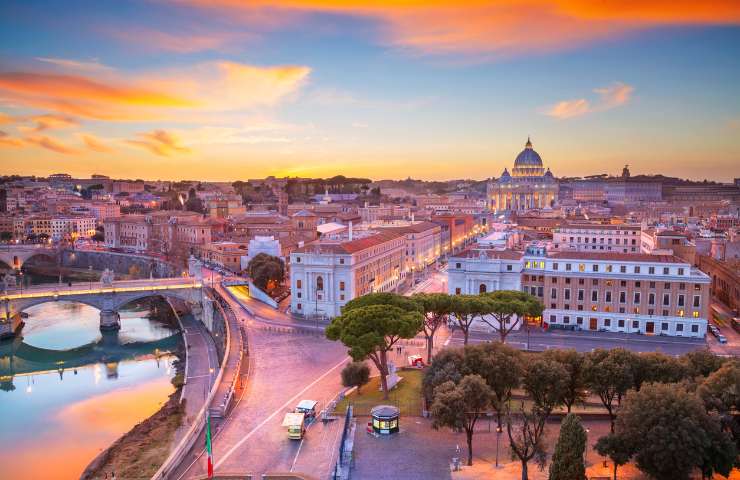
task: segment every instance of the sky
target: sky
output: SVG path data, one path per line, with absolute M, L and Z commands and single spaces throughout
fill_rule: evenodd
M 409 177 L 433 180 L 498 177 L 523 148 L 528 136 L 555 177 L 619 172 L 628 163 L 633 175 L 658 173 L 685 178 L 729 181 L 740 176 L 740 3 L 736 0 L 606 0 L 595 2 L 588 0 L 259 0 L 5 1 L 0 2 L 0 174 L 44 175 L 61 172 L 84 178 L 94 173 L 121 178 L 231 180 L 279 176 L 323 177 L 341 174 L 379 179 Z

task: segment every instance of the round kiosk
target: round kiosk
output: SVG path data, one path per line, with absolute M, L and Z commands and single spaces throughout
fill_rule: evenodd
M 389 405 L 379 405 L 371 409 L 372 428 L 375 433 L 385 435 L 399 432 L 399 421 L 400 411 L 397 407 Z

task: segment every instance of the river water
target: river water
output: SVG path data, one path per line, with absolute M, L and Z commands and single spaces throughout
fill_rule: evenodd
M 103 335 L 99 329 L 99 310 L 85 305 L 69 302 L 49 302 L 28 309 L 21 338 L 0 342 L 0 414 L 2 421 L 0 432 L 0 479 L 76 479 L 93 458 L 129 429 L 158 410 L 174 390 L 171 380 L 175 373 L 173 366 L 175 357 L 169 353 L 178 347 L 181 337 L 176 329 L 150 319 L 149 305 L 133 305 L 127 310 L 121 311 L 121 331 Z M 168 308 L 166 303 L 156 308 Z

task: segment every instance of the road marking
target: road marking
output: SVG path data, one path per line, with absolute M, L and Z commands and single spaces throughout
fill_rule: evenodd
M 296 463 L 301 450 L 303 444 L 305 439 L 305 434 L 303 438 L 302 438 L 300 443 L 296 454 L 294 460 L 290 469 L 290 472 L 293 472 L 295 468 Z
M 258 425 L 248 433 L 238 442 L 234 445 L 224 454 L 216 464 L 215 468 L 220 467 L 228 457 L 229 457 L 239 448 L 255 433 L 271 420 L 279 413 L 284 412 L 286 408 L 293 404 L 296 400 L 308 390 L 322 380 L 332 372 L 347 362 L 347 358 L 343 358 L 339 363 L 332 367 L 280 407 L 274 411 L 271 415 L 266 418 Z

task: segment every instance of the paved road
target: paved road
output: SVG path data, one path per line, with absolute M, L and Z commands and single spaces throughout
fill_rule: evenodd
M 346 349 L 340 344 L 326 340 L 321 332 L 311 333 L 285 332 L 286 328 L 276 328 L 274 324 L 293 325 L 291 318 L 249 298 L 247 311 L 230 297 L 226 297 L 237 316 L 237 321 L 246 326 L 250 349 L 250 374 L 245 394 L 215 437 L 213 446 L 217 472 L 261 474 L 274 471 L 293 471 L 305 473 L 318 478 L 327 478 L 335 460 L 341 429 L 341 421 L 316 422 L 309 427 L 305 439 L 301 442 L 289 440 L 281 424 L 284 414 L 293 409 L 296 403 L 305 398 L 317 400 L 321 410 L 341 389 L 339 372 L 347 360 Z M 204 473 L 206 468 L 205 459 L 201 457 L 179 478 L 193 478 Z
M 421 292 L 428 293 L 447 293 L 447 275 L 446 271 L 442 271 L 430 270 L 428 277 L 408 290 L 404 295 L 410 295 Z
M 187 370 L 186 375 L 187 379 L 182 391 L 182 396 L 186 401 L 186 421 L 178 430 L 177 439 L 186 432 L 202 407 L 208 392 L 218 373 L 218 358 L 214 342 L 201 322 L 198 321 L 189 313 L 180 317 L 185 331 L 183 332 L 188 350 Z
M 554 331 L 544 332 L 538 328 L 532 328 L 529 336 L 530 350 L 543 350 L 553 348 L 573 348 L 582 352 L 587 352 L 597 348 L 612 348 L 621 347 L 638 352 L 659 351 L 673 355 L 678 355 L 706 347 L 706 342 L 702 339 L 695 339 L 598 332 L 566 332 Z M 518 348 L 526 349 L 528 340 L 526 331 L 517 331 L 510 334 L 507 338 L 507 343 Z M 478 343 L 498 340 L 498 335 L 488 334 L 479 332 L 471 332 L 469 343 Z M 454 346 L 459 346 L 463 344 L 463 335 L 457 328 L 446 344 Z
M 727 355 L 740 356 L 740 333 L 736 332 L 728 322 L 722 323 L 718 323 L 712 318 L 710 322 L 714 325 L 718 327 L 727 340 L 727 344 L 721 344 L 711 333 L 707 332 L 707 342 L 714 353 L 722 355 Z M 711 305 L 718 307 L 728 318 L 734 316 L 729 308 L 719 301 L 715 300 Z

